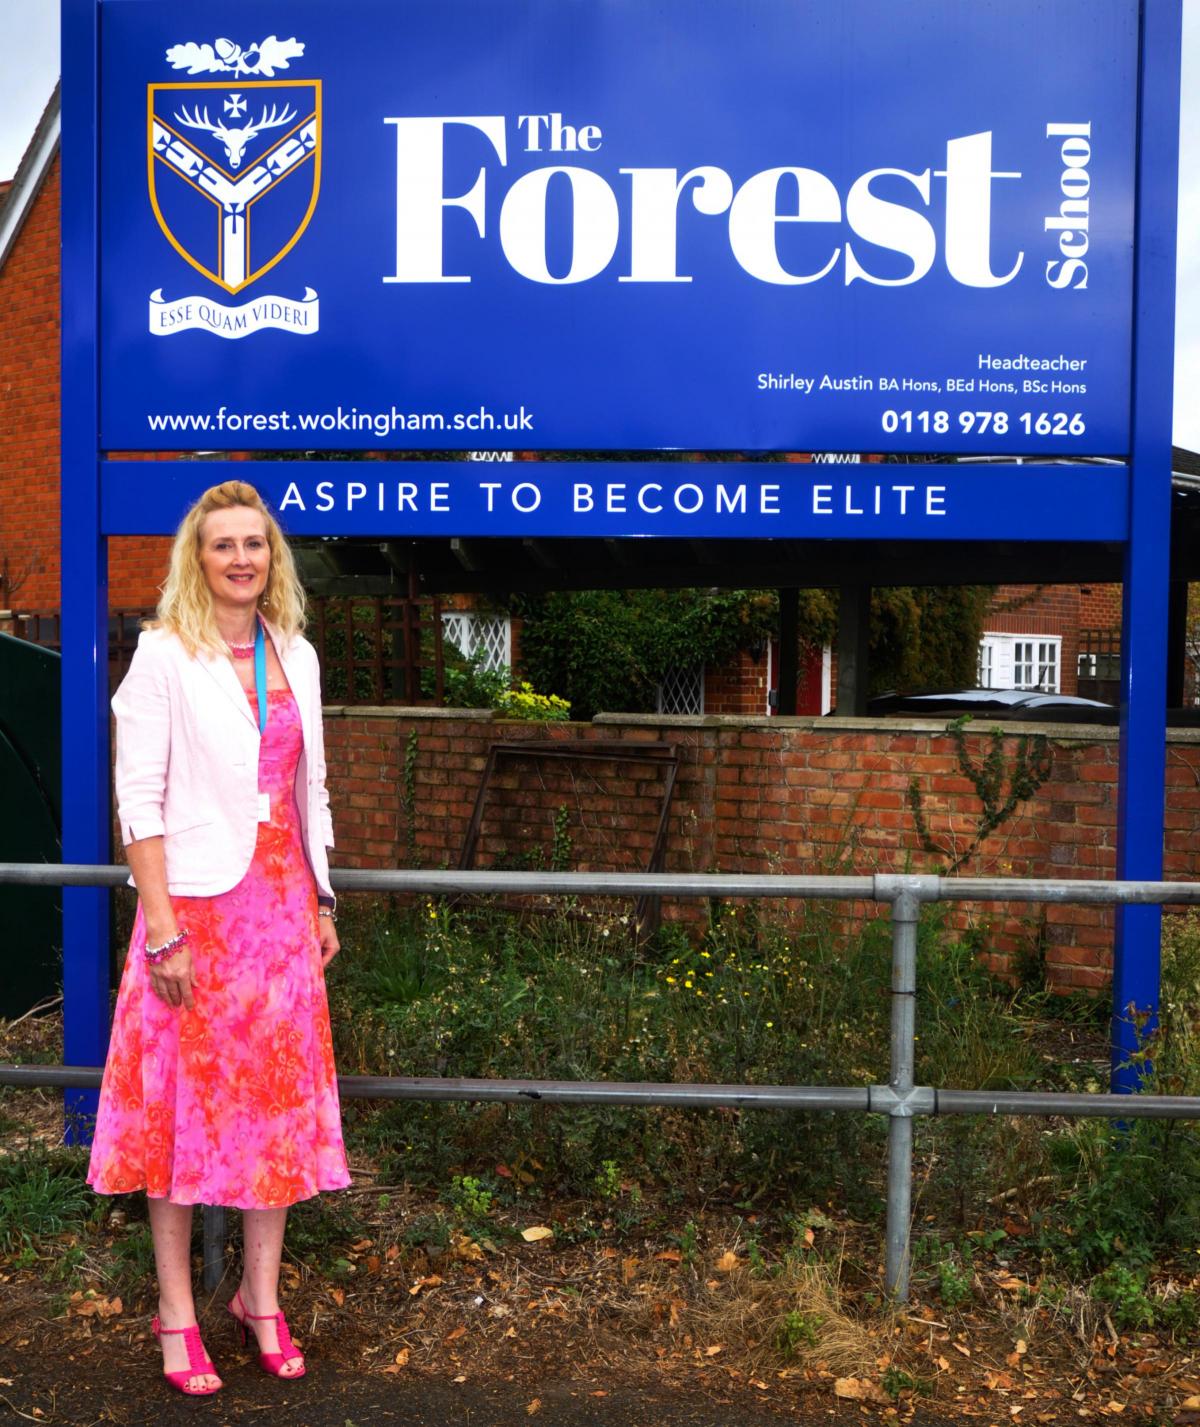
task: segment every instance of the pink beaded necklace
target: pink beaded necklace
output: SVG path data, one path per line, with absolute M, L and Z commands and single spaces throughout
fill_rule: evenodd
M 255 640 L 248 643 L 237 643 L 226 641 L 226 646 L 234 659 L 244 660 L 253 658 L 255 650 Z

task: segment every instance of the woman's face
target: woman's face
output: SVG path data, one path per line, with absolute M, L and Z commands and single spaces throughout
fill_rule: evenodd
M 232 614 L 253 610 L 266 587 L 270 562 L 270 552 L 264 519 L 260 513 L 248 507 L 233 507 L 211 512 L 205 518 L 201 528 L 200 563 L 217 611 Z

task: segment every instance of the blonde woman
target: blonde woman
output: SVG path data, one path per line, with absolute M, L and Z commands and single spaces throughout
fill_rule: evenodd
M 113 699 L 117 730 L 116 785 L 119 821 L 139 904 L 119 993 L 88 1178 L 98 1193 L 147 1192 L 160 1298 L 154 1325 L 169 1383 L 187 1395 L 208 1395 L 222 1386 L 200 1340 L 191 1282 L 192 1205 L 204 1202 L 243 1210 L 245 1258 L 241 1282 L 229 1305 L 244 1343 L 253 1331 L 262 1369 L 283 1379 L 305 1371 L 277 1299 L 287 1206 L 349 1182 L 341 1129 L 323 970 L 339 950 L 326 852 L 333 840 L 325 781 L 319 672 L 315 652 L 303 637 L 304 599 L 290 551 L 274 519 L 252 486 L 233 480 L 205 491 L 178 528 L 156 621 L 143 633 L 128 673 Z

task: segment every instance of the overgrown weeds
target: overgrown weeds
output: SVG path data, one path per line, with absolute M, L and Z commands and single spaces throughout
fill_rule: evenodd
M 878 1299 L 886 1127 L 882 1116 L 401 1101 L 345 1106 L 355 1170 L 370 1169 L 370 1191 L 299 1207 L 288 1230 L 293 1271 L 344 1288 L 403 1271 L 404 1299 L 418 1282 L 451 1277 L 447 1265 L 504 1276 L 506 1259 L 526 1252 L 521 1227 L 551 1228 L 555 1252 L 619 1267 L 627 1317 L 644 1310 L 686 1355 L 718 1345 L 749 1374 L 825 1363 L 855 1376 L 885 1356 L 890 1310 Z M 668 924 L 649 945 L 635 946 L 622 910 L 579 907 L 524 918 L 488 905 L 386 901 L 348 906 L 341 923 L 347 950 L 331 974 L 333 1022 L 343 1073 L 775 1084 L 870 1085 L 888 1079 L 890 926 L 873 915 L 847 925 L 844 907 L 809 906 L 801 919 L 773 918 L 754 908 L 716 903 L 699 933 Z M 1070 1324 L 1085 1355 L 1097 1330 L 1183 1341 L 1198 1328 L 1200 1141 L 1191 1122 L 949 1118 L 917 1120 L 913 1292 L 939 1322 L 961 1326 L 994 1309 L 1019 1339 Z M 1059 1065 L 1045 1056 L 1080 1032 L 1094 1050 L 1096 1008 L 1007 987 L 980 968 L 981 945 L 956 935 L 936 912 L 920 924 L 917 1079 L 927 1084 L 976 1088 L 1102 1087 L 1095 1062 Z M 0 1157 L 0 1244 L 14 1263 L 68 1293 L 84 1284 L 133 1300 L 152 1269 L 141 1201 L 97 1204 L 83 1182 L 85 1155 L 7 1136 Z M 1138 1053 L 1148 1089 L 1200 1094 L 1200 918 L 1168 919 L 1161 1022 Z M 919 1364 L 893 1362 L 887 1391 L 921 1392 Z
M 0 1244 L 6 1252 L 32 1254 L 45 1240 L 79 1227 L 95 1212 L 97 1201 L 84 1181 L 82 1160 L 77 1153 L 31 1146 L 23 1153 L 0 1156 Z
M 848 933 L 840 912 L 810 907 L 802 922 L 775 921 L 746 906 L 714 905 L 702 936 L 668 923 L 651 944 L 635 951 L 620 913 L 583 911 L 530 918 L 430 901 L 405 909 L 382 903 L 347 931 L 348 956 L 335 998 L 335 1036 L 342 1070 L 359 1073 L 778 1084 L 866 1085 L 887 1080 L 891 945 L 886 921 L 870 918 Z M 549 1187 L 573 1195 L 593 1192 L 599 1165 L 614 1164 L 624 1178 L 664 1189 L 686 1180 L 705 1192 L 731 1192 L 741 1200 L 835 1201 L 857 1213 L 872 1212 L 880 1203 L 885 1127 L 881 1121 L 826 1114 L 644 1110 L 622 1107 L 473 1106 L 402 1102 L 353 1111 L 355 1136 L 384 1166 L 385 1176 L 435 1185 L 524 1157 L 540 1167 L 510 1181 L 513 1194 Z M 930 917 L 921 929 L 918 1075 L 943 1083 L 985 1087 L 1027 1085 L 1037 1064 L 1008 992 L 979 968 L 975 947 L 951 937 L 941 919 Z M 939 1131 L 945 1154 L 968 1159 L 977 1142 Z

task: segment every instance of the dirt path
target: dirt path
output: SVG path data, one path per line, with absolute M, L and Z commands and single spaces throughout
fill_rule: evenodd
M 31 1421 L 55 1427 L 225 1427 L 376 1427 L 530 1427 L 723 1427 L 827 1427 L 867 1421 L 900 1422 L 915 1427 L 950 1427 L 950 1420 L 921 1408 L 873 1409 L 823 1399 L 763 1402 L 746 1391 L 708 1394 L 659 1384 L 597 1380 L 449 1381 L 434 1376 L 364 1377 L 339 1364 L 312 1360 L 305 1380 L 286 1386 L 268 1378 L 247 1360 L 224 1367 L 225 1389 L 211 1399 L 184 1400 L 157 1377 L 156 1357 L 148 1349 L 135 1358 L 126 1352 L 54 1361 L 31 1348 L 14 1352 L 10 1345 L 0 1350 L 0 1396 L 0 1423 Z

